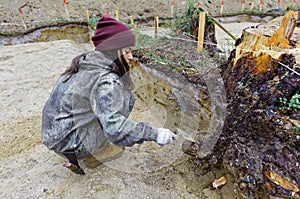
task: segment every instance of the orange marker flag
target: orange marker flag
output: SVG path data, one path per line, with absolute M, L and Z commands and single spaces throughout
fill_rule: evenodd
M 175 16 L 174 15 L 174 3 L 175 5 L 174 0 L 172 0 L 171 3 L 171 17 Z
M 68 22 L 70 20 L 69 15 L 68 9 L 67 6 L 67 0 L 64 0 L 64 4 L 65 10 L 67 16 Z
M 24 15 L 23 14 L 22 8 L 18 8 L 18 11 L 20 15 Z
M 221 3 L 220 15 L 221 14 L 223 14 L 224 6 L 225 4 L 223 0 Z
M 22 8 L 20 8 L 22 7 L 18 8 L 18 11 L 22 19 L 22 20 L 23 25 L 26 31 L 27 27 L 28 26 L 26 26 L 23 14 Z
M 242 0 L 242 7 L 241 11 L 243 11 L 245 6 L 245 0 Z
M 264 1 L 260 0 L 260 11 L 262 11 L 263 2 Z

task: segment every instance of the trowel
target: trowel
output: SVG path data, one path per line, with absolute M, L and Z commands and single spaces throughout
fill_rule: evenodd
M 177 129 L 177 134 L 182 136 L 185 140 L 195 143 L 196 142 L 195 138 L 183 131 L 178 128 Z

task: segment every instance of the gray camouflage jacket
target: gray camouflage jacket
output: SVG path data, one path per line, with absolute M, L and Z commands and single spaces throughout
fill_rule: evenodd
M 77 154 L 77 158 L 83 158 L 89 155 L 109 141 L 117 145 L 126 146 L 131 146 L 137 143 L 141 143 L 144 141 L 155 141 L 157 137 L 157 128 L 152 127 L 147 123 L 136 123 L 128 120 L 128 117 L 133 107 L 134 99 L 132 92 L 124 88 L 122 82 L 116 73 L 111 72 L 111 68 L 112 60 L 107 59 L 100 51 L 94 51 L 88 53 L 80 58 L 79 64 L 80 66 L 78 72 L 74 74 L 68 81 L 64 83 L 65 76 L 61 76 L 54 87 L 49 99 L 44 106 L 42 120 L 42 129 L 41 133 L 43 142 L 49 149 L 53 150 L 59 154 L 69 150 L 74 150 Z

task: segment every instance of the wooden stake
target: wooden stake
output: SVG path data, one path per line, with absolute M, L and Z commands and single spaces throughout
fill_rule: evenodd
M 284 10 L 287 10 L 288 8 L 288 3 L 285 3 Z
M 68 9 L 67 6 L 67 0 L 64 0 L 64 4 L 65 10 L 67 17 L 68 22 L 70 20 L 69 15 Z
M 250 8 L 252 12 L 254 8 L 254 1 L 252 1 L 251 4 L 251 8 Z
M 114 11 L 116 12 L 116 20 L 120 21 L 118 20 L 120 20 L 119 17 L 119 11 L 118 10 Z
M 89 10 L 86 10 L 86 15 L 88 24 L 89 34 L 89 38 L 91 42 L 92 34 L 92 29 L 90 25 L 90 14 Z
M 242 6 L 241 11 L 244 11 L 245 5 L 245 0 L 242 0 Z
M 263 2 L 264 1 L 260 0 L 260 13 L 262 10 Z
M 198 34 L 198 38 L 197 53 L 201 53 L 203 50 L 204 35 L 205 29 L 205 24 L 206 16 L 205 12 L 200 12 L 199 15 L 199 21 Z
M 131 28 L 134 29 L 135 27 L 134 20 L 134 16 L 131 16 Z
M 24 27 L 26 31 L 27 27 L 25 23 L 23 12 L 21 7 L 19 8 L 18 9 L 19 13 L 21 17 L 23 26 L 24 26 Z
M 222 1 L 220 11 L 221 16 L 223 13 L 224 7 L 224 3 L 225 5 L 224 1 Z
M 89 10 L 86 10 L 86 15 L 88 24 L 90 21 L 90 15 Z
M 158 19 L 159 20 L 158 16 L 155 16 L 154 20 L 155 32 L 155 37 L 157 37 L 159 25 Z
M 174 0 L 172 0 L 171 3 L 171 16 L 173 19 L 174 15 Z

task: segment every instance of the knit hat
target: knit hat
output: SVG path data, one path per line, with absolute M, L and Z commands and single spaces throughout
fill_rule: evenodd
M 96 30 L 94 36 L 91 38 L 94 44 L 95 48 L 95 50 L 104 51 L 108 51 L 122 48 L 131 46 L 135 46 L 135 36 L 131 30 L 124 24 L 109 16 L 104 16 L 97 22 L 96 26 Z

